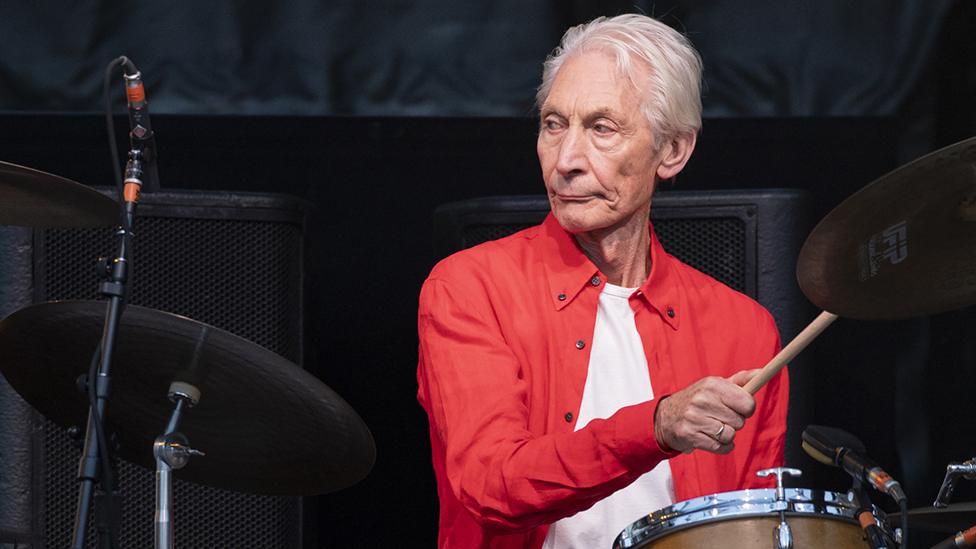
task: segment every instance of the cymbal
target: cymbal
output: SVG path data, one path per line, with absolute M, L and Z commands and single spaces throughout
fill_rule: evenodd
M 153 440 L 163 432 L 174 406 L 167 398 L 169 385 L 174 379 L 194 384 L 203 393 L 198 404 L 184 412 L 178 430 L 188 437 L 190 446 L 207 454 L 190 459 L 184 468 L 174 471 L 176 477 L 214 487 L 252 493 L 275 495 L 315 495 L 348 487 L 365 477 L 375 461 L 375 445 L 365 423 L 339 395 L 306 371 L 274 353 L 230 333 L 184 317 L 129 304 L 122 317 L 111 364 L 111 391 L 106 415 L 120 445 L 119 456 L 155 471 Z M 15 390 L 46 417 L 61 425 L 84 427 L 88 411 L 86 396 L 78 392 L 76 379 L 86 371 L 100 339 L 107 302 L 67 301 L 34 305 L 18 310 L 0 322 L 0 369 Z
M 119 215 L 119 205 L 110 198 L 90 188 L 69 179 L 10 163 L 0 162 L 0 225 L 14 225 L 32 227 L 89 227 L 110 226 L 117 222 Z
M 843 317 L 862 319 L 892 319 L 938 313 L 976 303 L 976 138 L 970 138 L 922 157 L 879 178 L 844 201 L 827 215 L 812 231 L 801 250 L 797 265 L 797 276 L 801 290 L 818 307 Z
M 949 505 L 945 508 L 927 507 L 908 510 L 909 529 L 915 528 L 934 532 L 953 533 L 964 530 L 976 525 L 976 501 Z M 901 513 L 889 513 L 887 516 L 889 523 L 895 526 L 900 526 Z

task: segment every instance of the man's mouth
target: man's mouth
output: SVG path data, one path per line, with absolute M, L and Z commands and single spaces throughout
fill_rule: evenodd
M 594 199 L 596 195 L 588 194 L 578 195 L 572 194 L 568 194 L 556 193 L 555 197 L 561 201 L 572 202 L 582 202 Z

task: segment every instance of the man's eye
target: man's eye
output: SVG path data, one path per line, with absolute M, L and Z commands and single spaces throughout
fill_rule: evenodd
M 559 122 L 555 120 L 548 120 L 543 123 L 546 130 L 553 131 L 557 130 L 562 126 Z
M 602 135 L 608 135 L 613 134 L 615 130 L 611 126 L 604 124 L 594 124 L 594 130 L 597 134 Z

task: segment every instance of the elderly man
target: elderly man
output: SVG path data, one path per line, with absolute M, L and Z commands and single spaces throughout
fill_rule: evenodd
M 439 547 L 608 548 L 622 528 L 651 511 L 696 496 L 760 485 L 754 471 L 782 464 L 788 390 L 785 370 L 754 397 L 741 388 L 780 347 L 772 316 L 755 302 L 666 254 L 648 222 L 652 195 L 658 181 L 675 177 L 691 156 L 700 126 L 700 59 L 685 37 L 645 15 L 626 15 L 594 21 L 569 30 L 546 63 L 538 97 L 540 124 L 537 149 L 552 212 L 541 225 L 455 254 L 436 265 L 422 288 L 419 311 L 419 400 L 429 415 L 433 460 L 440 502 Z

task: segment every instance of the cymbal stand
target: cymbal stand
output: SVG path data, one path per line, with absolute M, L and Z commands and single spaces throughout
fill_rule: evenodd
M 963 462 L 953 462 L 949 463 L 946 469 L 946 474 L 933 506 L 937 508 L 942 508 L 947 507 L 956 483 L 959 478 L 962 477 L 968 480 L 976 480 L 976 458 L 972 458 Z
M 188 383 L 175 381 L 170 384 L 168 396 L 175 404 L 174 408 L 164 433 L 155 439 L 153 451 L 157 466 L 156 479 L 155 549 L 174 549 L 174 528 L 172 518 L 172 471 L 184 467 L 191 456 L 204 456 L 203 452 L 192 449 L 186 436 L 176 431 L 184 409 L 191 407 L 199 402 L 200 392 L 198 388 Z

